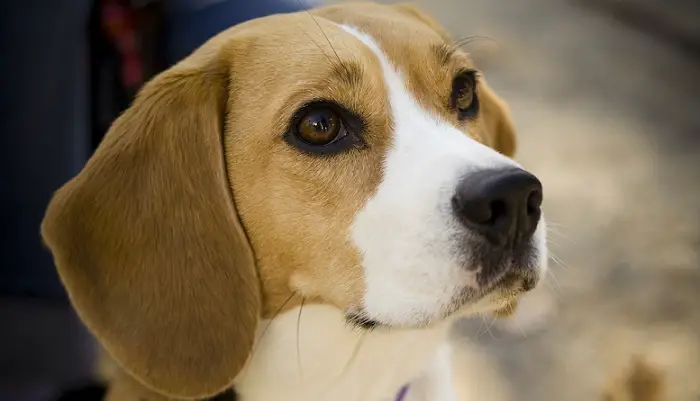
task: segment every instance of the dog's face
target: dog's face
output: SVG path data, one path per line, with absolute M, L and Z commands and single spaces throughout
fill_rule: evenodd
M 542 188 L 536 178 L 520 169 L 510 158 L 516 144 L 507 109 L 436 23 L 412 7 L 353 4 L 251 21 L 220 34 L 187 59 L 148 83 L 130 109 L 116 122 L 84 171 L 56 193 L 42 228 L 72 301 L 85 322 L 126 370 L 154 389 L 177 396 L 196 397 L 213 394 L 230 383 L 248 358 L 258 320 L 303 300 L 336 305 L 355 323 L 415 327 L 438 321 L 461 308 L 500 308 L 515 295 L 536 285 L 546 263 L 545 230 L 541 217 Z
M 276 311 L 292 290 L 309 299 L 331 303 L 345 310 L 351 320 L 366 324 L 414 326 L 438 320 L 459 307 L 471 305 L 493 290 L 517 291 L 519 286 L 532 287 L 539 277 L 544 259 L 544 224 L 538 224 L 541 189 L 535 179 L 522 173 L 523 184 L 518 183 L 518 165 L 497 151 L 512 154 L 513 132 L 506 111 L 475 71 L 467 56 L 453 47 L 435 27 L 410 14 L 411 9 L 370 5 L 330 7 L 315 12 L 318 27 L 307 13 L 298 14 L 293 22 L 276 24 L 279 35 L 261 38 L 245 57 L 266 62 L 234 71 L 234 84 L 242 105 L 233 100 L 228 119 L 231 132 L 225 138 L 228 170 L 238 211 L 255 253 L 264 284 L 270 312 Z M 461 196 L 477 199 L 473 208 L 505 207 L 504 216 L 487 216 L 483 219 L 520 219 L 524 221 L 492 223 L 473 222 L 453 201 Z M 527 186 L 513 203 L 497 186 Z M 523 235 L 516 247 L 509 238 L 503 243 L 486 238 L 493 232 L 496 236 Z M 528 207 L 528 195 L 533 216 L 517 216 L 517 207 Z M 497 285 L 507 277 L 513 281 L 503 288 Z M 480 198 L 495 204 L 490 206 L 478 205 Z M 275 61 L 284 53 L 284 64 Z

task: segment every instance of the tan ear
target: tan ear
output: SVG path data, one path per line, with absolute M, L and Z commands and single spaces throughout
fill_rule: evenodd
M 490 145 L 499 152 L 509 157 L 513 157 L 516 153 L 517 143 L 515 128 L 511 117 L 509 108 L 505 102 L 491 89 L 485 81 L 481 80 L 479 87 L 479 98 L 481 113 L 490 141 Z
M 143 384 L 161 393 L 180 398 L 209 397 L 229 386 L 246 361 L 253 343 L 261 302 L 253 255 L 235 208 L 226 171 L 222 141 L 228 92 L 228 65 L 216 57 L 200 64 L 191 59 L 158 76 L 145 86 L 131 107 L 115 122 L 97 151 L 80 174 L 57 191 L 49 206 L 42 225 L 42 234 L 53 255 L 62 280 L 78 313 L 114 359 Z

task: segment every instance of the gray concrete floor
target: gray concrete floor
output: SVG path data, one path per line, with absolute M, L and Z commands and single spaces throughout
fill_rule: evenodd
M 560 262 L 552 262 L 552 275 L 542 289 L 525 299 L 514 320 L 498 322 L 466 321 L 456 329 L 461 346 L 462 381 L 479 399 L 491 401 L 598 400 L 607 379 L 625 366 L 633 355 L 642 355 L 666 375 L 668 391 L 664 399 L 676 401 L 700 400 L 700 118 L 700 61 L 685 57 L 667 44 L 616 23 L 609 16 L 570 5 L 564 0 L 417 0 L 458 38 L 483 34 L 500 42 L 501 54 L 484 69 L 491 85 L 510 103 L 522 142 L 518 159 L 543 179 L 552 252 Z M 476 41 L 465 48 L 479 53 L 487 43 Z
M 663 41 L 620 24 L 599 10 L 580 8 L 586 1 L 562 0 L 420 0 L 414 2 L 437 18 L 457 38 L 485 36 L 498 41 L 498 55 L 482 66 L 491 85 L 510 103 L 522 142 L 518 159 L 542 179 L 545 189 L 545 209 L 550 225 L 552 272 L 546 284 L 523 301 L 514 319 L 499 321 L 475 319 L 462 321 L 456 328 L 458 381 L 468 399 L 494 401 L 600 400 L 608 382 L 621 374 L 634 356 L 641 356 L 665 376 L 665 401 L 698 401 L 700 395 L 700 231 L 700 62 Z M 493 48 L 493 42 L 480 40 L 471 43 L 464 49 L 477 55 Z

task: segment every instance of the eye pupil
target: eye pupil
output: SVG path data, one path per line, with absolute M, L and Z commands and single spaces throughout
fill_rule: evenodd
M 333 121 L 324 115 L 315 115 L 309 118 L 309 123 L 316 131 L 321 132 L 326 132 L 330 130 L 332 125 L 333 125 Z
M 319 108 L 307 112 L 299 121 L 297 128 L 297 136 L 302 140 L 313 145 L 324 145 L 333 142 L 338 136 L 340 132 L 341 124 L 339 117 L 334 111 L 328 108 Z
M 471 87 L 466 86 L 460 90 L 457 100 L 457 107 L 461 110 L 467 109 L 471 106 L 473 99 L 473 91 Z
M 452 106 L 458 113 L 458 118 L 461 120 L 474 117 L 478 114 L 478 99 L 475 91 L 476 89 L 476 78 L 473 71 L 468 71 L 458 75 L 455 79 L 453 84 L 452 101 Z

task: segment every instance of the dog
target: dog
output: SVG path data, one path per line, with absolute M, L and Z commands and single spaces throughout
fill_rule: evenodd
M 546 226 L 541 209 L 542 183 L 512 159 L 517 143 L 509 109 L 438 22 L 414 6 L 354 3 L 326 6 L 306 12 L 270 16 L 242 23 L 217 35 L 184 60 L 148 82 L 128 109 L 117 119 L 83 170 L 54 194 L 42 223 L 42 232 L 72 303 L 83 321 L 123 371 L 138 399 L 203 399 L 233 388 L 243 401 L 298 400 L 457 400 L 447 332 L 457 316 L 510 310 L 519 295 L 536 287 L 547 270 Z

